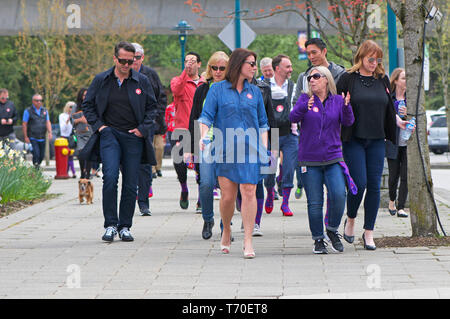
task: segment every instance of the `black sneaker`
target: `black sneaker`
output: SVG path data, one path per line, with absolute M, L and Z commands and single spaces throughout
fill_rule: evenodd
M 162 177 L 162 173 L 161 170 L 157 170 L 156 172 L 158 177 Z
M 214 225 L 214 220 L 207 222 L 205 220 L 202 232 L 202 238 L 206 240 L 210 238 L 211 238 L 212 234 L 212 230 Z
M 105 233 L 102 237 L 102 239 L 103 241 L 112 242 L 114 241 L 114 238 L 117 234 L 117 228 L 113 226 L 109 226 L 108 228 L 107 226 Z
M 340 238 L 342 238 L 342 237 L 337 231 L 333 232 L 334 231 L 327 230 L 326 232 L 328 237 L 330 240 L 332 245 L 332 249 L 337 252 L 343 252 L 344 250 L 343 244 L 341 243 Z
M 134 239 L 131 234 L 128 228 L 126 227 L 125 227 L 121 229 L 119 233 L 119 239 L 120 237 L 122 241 L 126 241 L 130 242 L 135 240 Z
M 315 240 L 313 252 L 315 254 L 328 254 L 328 252 L 327 247 L 326 249 L 327 243 L 323 240 L 325 239 L 318 239 L 316 240 Z
M 151 216 L 151 212 L 150 212 L 149 208 L 142 208 L 144 209 L 140 209 L 140 215 L 143 216 Z
M 180 199 L 180 207 L 183 209 L 187 209 L 189 205 L 188 194 L 190 193 L 186 192 L 181 192 Z

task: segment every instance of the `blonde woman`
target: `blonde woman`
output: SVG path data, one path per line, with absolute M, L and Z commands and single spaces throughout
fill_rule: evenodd
M 346 180 L 344 172 L 345 167 L 343 163 L 342 144 L 340 138 L 341 125 L 346 126 L 352 126 L 354 119 L 349 94 L 340 96 L 336 94 L 336 88 L 332 74 L 325 66 L 312 67 L 307 77 L 308 85 L 308 92 L 301 95 L 290 114 L 290 121 L 294 123 L 301 122 L 300 139 L 298 154 L 298 160 L 301 167 L 301 177 L 307 198 L 308 214 L 310 228 L 314 242 L 313 253 L 318 254 L 324 254 L 328 253 L 324 240 L 323 219 L 323 205 L 324 201 L 323 187 L 325 183 L 328 193 L 328 223 L 326 227 L 326 232 L 332 243 L 333 250 L 342 252 L 344 248 L 339 238 L 338 229 L 344 212 L 346 195 Z
M 73 129 L 72 119 L 71 121 L 71 115 L 73 107 L 76 106 L 76 103 L 72 101 L 68 101 L 63 110 L 63 114 L 62 112 L 59 116 L 59 120 L 60 132 L 61 137 L 66 138 L 68 141 Z M 68 169 L 70 169 L 72 173 L 72 177 L 76 179 L 76 174 L 74 166 L 73 157 L 74 156 L 69 156 L 68 161 Z
M 354 124 L 350 127 L 343 128 L 341 134 L 343 142 L 343 152 L 345 161 L 358 189 L 357 194 L 348 193 L 347 200 L 347 218 L 344 224 L 344 239 L 350 243 L 354 241 L 354 225 L 358 210 L 365 192 L 364 209 L 364 231 L 362 237 L 365 249 L 370 250 L 376 249 L 373 237 L 373 232 L 379 207 L 381 179 L 384 164 L 385 150 L 385 138 L 395 144 L 397 140 L 397 126 L 404 129 L 407 122 L 400 119 L 396 114 L 390 91 L 390 83 L 383 66 L 383 52 L 377 43 L 371 40 L 367 40 L 360 45 L 354 58 L 354 64 L 339 80 L 337 86 L 338 93 L 350 94 L 351 98 L 350 102 L 355 116 Z
M 199 131 L 199 127 L 195 124 L 201 114 L 206 96 L 211 86 L 225 79 L 225 73 L 229 58 L 227 54 L 221 51 L 216 51 L 210 58 L 207 65 L 205 75 L 207 82 L 199 86 L 194 94 L 193 105 L 190 116 L 189 125 L 191 140 L 191 150 L 197 154 L 199 153 L 193 151 L 198 147 L 199 141 L 194 140 L 195 134 L 195 126 Z M 214 224 L 214 216 L 213 205 L 214 199 L 213 195 L 214 189 L 217 183 L 214 168 L 214 164 L 209 161 L 202 160 L 201 162 L 196 164 L 198 168 L 199 196 L 201 207 L 201 211 L 204 222 L 202 233 L 202 238 L 206 240 L 212 236 L 212 231 Z M 201 152 L 202 156 L 208 152 Z

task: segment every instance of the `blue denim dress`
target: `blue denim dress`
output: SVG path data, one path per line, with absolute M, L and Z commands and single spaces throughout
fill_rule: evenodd
M 231 87 L 231 83 L 225 80 L 212 85 L 206 97 L 205 102 L 199 121 L 209 127 L 213 126 L 214 139 L 213 144 L 216 176 L 223 176 L 236 183 L 243 184 L 257 184 L 265 175 L 264 168 L 268 166 L 269 159 L 267 154 L 267 150 L 262 143 L 261 134 L 269 130 L 268 122 L 262 95 L 259 88 L 245 80 L 243 89 L 241 93 Z

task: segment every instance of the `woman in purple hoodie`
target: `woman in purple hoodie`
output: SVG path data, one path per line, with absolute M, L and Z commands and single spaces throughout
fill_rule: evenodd
M 344 211 L 346 199 L 346 178 L 344 171 L 348 171 L 343 160 L 342 145 L 340 137 L 341 125 L 348 126 L 353 125 L 354 117 L 350 103 L 350 95 L 344 96 L 337 95 L 333 77 L 327 67 L 318 66 L 311 69 L 307 78 L 309 86 L 308 92 L 301 95 L 289 116 L 292 123 L 300 122 L 301 124 L 298 160 L 301 167 L 302 178 L 307 198 L 309 223 L 312 237 L 315 242 L 313 252 L 317 254 L 324 254 L 328 253 L 324 240 L 323 217 L 323 208 L 324 200 L 323 185 L 326 185 L 328 193 L 328 224 L 325 229 L 332 243 L 333 250 L 343 252 L 343 246 L 339 238 L 338 230 Z

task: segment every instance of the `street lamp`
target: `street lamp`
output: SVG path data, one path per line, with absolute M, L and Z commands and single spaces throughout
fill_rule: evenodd
M 187 31 L 189 30 L 193 30 L 193 27 L 188 24 L 185 20 L 180 20 L 177 26 L 173 27 L 172 30 L 174 30 L 178 31 L 179 36 L 179 40 L 181 47 L 181 69 L 183 72 L 184 68 L 185 50 L 185 44 L 187 36 Z

